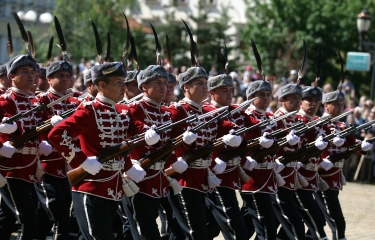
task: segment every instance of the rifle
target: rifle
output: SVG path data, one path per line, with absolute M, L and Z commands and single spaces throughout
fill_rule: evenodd
M 119 144 L 109 147 L 101 151 L 98 157 L 99 162 L 103 163 L 120 155 L 127 155 L 136 147 L 141 145 L 145 143 L 144 134 L 143 133 L 136 136 L 128 139 L 124 141 Z M 72 170 L 67 173 L 69 180 L 72 186 L 76 185 L 86 178 L 89 174 L 81 166 Z M 181 120 L 174 123 L 164 125 L 154 130 L 159 134 L 187 122 L 193 121 L 196 117 L 195 115 L 191 115 L 186 118 Z
M 38 136 L 44 132 L 49 131 L 53 127 L 50 121 L 50 118 L 42 123 L 34 129 L 31 129 L 26 132 L 21 136 L 17 138 L 13 139 L 10 140 L 10 144 L 15 148 L 19 148 L 25 144 L 25 143 Z M 71 109 L 61 114 L 61 118 L 65 118 L 71 115 L 75 112 L 75 109 Z M 0 163 L 5 157 L 0 155 Z
M 124 99 L 118 102 L 118 104 L 129 104 L 136 101 L 141 98 L 143 97 L 143 93 L 140 94 L 128 100 Z
M 247 155 L 251 150 L 258 146 L 259 142 L 259 138 L 255 138 L 257 139 L 252 139 L 247 141 L 247 146 L 242 148 L 235 148 L 231 149 L 221 152 L 219 157 L 221 160 L 226 162 L 238 156 L 239 157 L 243 157 Z M 263 128 L 269 125 L 272 125 L 277 122 L 288 117 L 298 112 L 294 111 L 274 119 L 267 119 L 252 126 L 247 128 L 242 128 L 238 130 L 237 130 L 235 134 L 241 134 L 254 130 L 258 128 Z M 276 132 L 272 133 L 267 137 L 271 138 L 275 135 L 277 134 L 277 130 Z
M 333 163 L 337 162 L 341 160 L 346 160 L 353 155 L 353 154 L 362 150 L 361 144 L 354 144 L 343 151 L 333 155 L 328 156 L 327 159 L 331 161 Z M 371 143 L 375 141 L 375 137 L 372 138 L 366 141 Z
M 63 102 L 61 101 L 65 100 L 73 95 L 73 93 L 70 93 L 52 102 L 47 105 L 40 103 L 36 107 L 29 110 L 25 112 L 20 112 L 10 118 L 5 121 L 2 121 L 2 123 L 12 124 L 14 122 L 29 115 L 30 115 L 35 112 L 40 112 L 45 110 L 46 109 L 50 108 L 58 103 Z
M 170 143 L 165 145 L 158 149 L 154 152 L 146 156 L 139 160 L 140 163 L 142 168 L 146 169 L 156 162 L 170 154 L 176 149 L 183 144 L 183 134 L 182 134 L 177 137 L 170 140 Z M 219 110 L 221 110 L 225 109 L 226 110 L 214 117 L 208 121 L 203 122 L 200 124 L 188 130 L 191 132 L 195 133 L 199 131 L 199 130 L 212 123 L 225 118 L 231 113 L 227 111 L 228 107 L 229 106 L 225 106 L 225 107 L 220 108 L 200 116 L 198 117 L 203 119 L 211 114 L 213 114 Z

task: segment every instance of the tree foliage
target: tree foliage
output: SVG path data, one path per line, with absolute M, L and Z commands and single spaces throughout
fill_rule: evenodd
M 248 6 L 247 13 L 248 23 L 244 33 L 244 39 L 247 43 L 244 53 L 255 63 L 252 51 L 249 50 L 250 42 L 246 40 L 252 37 L 256 43 L 261 56 L 266 74 L 275 75 L 279 78 L 288 75 L 289 70 L 294 69 L 298 70 L 299 64 L 302 57 L 302 39 L 305 39 L 307 43 L 308 65 L 308 71 L 306 76 L 303 80 L 303 84 L 309 84 L 314 80 L 317 67 L 318 48 L 320 48 L 322 55 L 322 79 L 320 85 L 324 82 L 332 82 L 334 89 L 337 85 L 340 78 L 340 70 L 338 54 L 339 50 L 344 57 L 348 51 L 357 51 L 359 38 L 356 26 L 356 19 L 357 15 L 363 8 L 367 8 L 370 12 L 374 12 L 374 8 L 371 0 L 363 1 L 339 1 L 329 0 L 325 1 L 321 0 L 316 1 L 302 0 L 248 0 Z M 361 85 L 360 93 L 369 93 L 369 83 L 371 78 L 370 73 L 349 72 L 345 74 L 350 74 L 358 90 Z M 375 36 L 373 28 L 369 35 Z

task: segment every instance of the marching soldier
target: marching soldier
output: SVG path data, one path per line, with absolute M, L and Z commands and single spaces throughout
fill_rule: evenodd
M 7 73 L 7 69 L 6 64 L 2 64 L 4 65 L 0 65 L 0 95 L 4 94 L 8 88 L 10 88 L 12 85 L 12 83 L 10 79 L 8 79 Z
M 84 84 L 86 87 L 86 93 L 85 93 L 79 97 L 79 100 L 82 101 L 87 101 L 85 102 L 93 101 L 95 98 L 98 92 L 98 91 L 95 85 L 92 81 L 91 70 L 89 69 L 90 70 L 85 70 L 83 73 L 84 80 Z
M 345 159 L 334 163 L 333 168 L 325 168 L 320 175 L 323 180 L 328 184 L 329 188 L 321 193 L 330 216 L 334 220 L 337 231 L 337 238 L 342 240 L 345 239 L 345 235 L 346 223 L 342 211 L 338 197 L 339 193 L 342 189 L 346 182 L 342 170 Z M 325 114 L 330 114 L 335 117 L 341 114 L 344 109 L 345 97 L 339 86 L 339 89 L 335 91 L 324 94 L 323 99 Z M 322 154 L 322 158 L 326 158 L 328 156 L 333 155 L 344 150 L 348 147 L 359 142 L 353 135 L 349 135 L 339 143 L 336 140 L 336 144 L 332 145 Z M 324 130 L 327 135 L 331 133 L 343 131 L 347 126 L 344 122 L 338 121 L 336 122 L 331 122 L 324 127 Z M 366 141 L 366 138 L 361 144 L 363 151 L 367 151 L 372 148 L 372 144 Z
M 0 154 L 4 157 L 0 164 L 1 203 L 0 220 L 0 236 L 4 239 L 10 239 L 11 233 L 16 230 L 15 226 L 16 220 L 20 227 L 18 239 L 33 239 L 37 229 L 37 220 L 35 204 L 30 194 L 30 190 L 37 181 L 37 173 L 40 149 L 48 144 L 44 141 L 40 142 L 39 139 L 28 141 L 20 148 L 16 149 L 10 144 L 10 139 L 20 137 L 28 131 L 36 127 L 42 119 L 41 113 L 34 112 L 30 115 L 26 116 L 12 124 L 0 123 L 0 139 L 1 143 Z M 7 77 L 12 81 L 12 86 L 5 94 L 0 97 L 0 118 L 4 120 L 19 113 L 25 112 L 33 108 L 32 99 L 30 92 L 34 85 L 35 72 L 37 69 L 37 64 L 31 56 L 27 55 L 18 55 L 10 60 L 7 64 Z
M 126 69 L 121 63 L 111 62 L 91 68 L 92 80 L 98 89 L 98 93 L 94 101 L 83 103 L 74 114 L 62 122 L 50 132 L 49 139 L 52 144 L 73 168 L 81 167 L 90 174 L 84 180 L 72 187 L 73 206 L 82 236 L 86 239 L 114 239 L 112 227 L 113 219 L 116 213 L 118 205 L 124 195 L 123 182 L 123 170 L 127 177 L 138 182 L 145 176 L 143 169 L 132 165 L 128 158 L 118 156 L 102 164 L 97 160 L 101 150 L 103 150 L 120 143 L 131 135 L 135 128 L 129 114 L 128 106 L 115 104 L 123 98 L 124 88 L 124 79 L 126 75 Z M 81 149 L 73 139 L 79 136 Z
M 124 100 L 129 100 L 143 92 L 138 88 L 137 76 L 139 72 L 138 70 L 134 70 L 132 71 L 128 71 L 128 74 L 126 78 L 125 79 L 125 85 Z

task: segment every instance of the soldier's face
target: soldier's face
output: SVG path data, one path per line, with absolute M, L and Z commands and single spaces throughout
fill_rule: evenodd
M 319 99 L 315 98 L 304 98 L 301 103 L 301 109 L 306 113 L 311 116 L 314 116 L 318 110 L 321 102 Z
M 344 107 L 344 102 L 336 101 L 328 103 L 326 103 L 324 104 L 325 110 L 327 113 L 332 115 L 332 117 L 335 117 L 343 113 Z
M 123 77 L 109 77 L 107 83 L 103 82 L 99 82 L 99 92 L 101 92 L 103 96 L 108 98 L 116 102 L 121 101 L 123 98 L 125 86 Z
M 228 106 L 232 103 L 233 93 L 234 88 L 232 87 L 220 87 L 210 91 L 211 99 L 223 106 Z
M 128 97 L 126 98 L 130 99 L 140 94 L 141 92 L 142 91 L 138 88 L 138 84 L 137 81 L 133 81 L 131 82 L 125 83 L 125 96 L 123 97 Z
M 30 91 L 33 87 L 34 86 L 35 72 L 33 68 L 29 66 L 22 66 L 18 68 L 17 68 L 15 73 L 13 75 L 13 73 L 9 75 L 11 80 L 12 80 L 12 86 L 16 87 L 24 91 Z
M 260 109 L 265 110 L 267 109 L 270 103 L 271 99 L 271 92 L 267 91 L 260 91 L 256 93 L 255 92 L 254 96 L 251 96 L 250 99 L 254 97 L 258 97 L 253 103 L 254 106 Z
M 49 84 L 46 78 L 47 77 L 39 77 L 39 85 L 38 87 L 41 91 L 46 92 L 48 90 L 49 86 Z
M 62 71 L 58 72 L 57 72 L 48 77 L 47 78 L 49 83 L 52 88 L 61 93 L 64 94 L 69 87 L 71 79 L 71 77 L 70 73 Z
M 142 84 L 142 88 L 144 93 L 150 98 L 159 103 L 163 102 L 163 101 L 165 98 L 167 87 L 167 80 L 164 78 L 160 78 L 160 77 L 151 80 L 144 84 Z
M 301 103 L 301 96 L 298 94 L 290 94 L 285 97 L 280 99 L 280 102 L 282 102 L 283 107 L 289 112 L 295 111 L 300 109 Z
M 168 103 L 170 103 L 174 94 L 174 90 L 175 84 L 171 83 L 167 83 L 167 88 L 165 98 L 163 101 L 163 102 Z
M 188 83 L 184 85 L 185 92 L 187 95 L 187 97 L 195 102 L 200 103 L 205 99 L 207 98 L 208 92 L 207 80 L 204 78 L 197 78 Z

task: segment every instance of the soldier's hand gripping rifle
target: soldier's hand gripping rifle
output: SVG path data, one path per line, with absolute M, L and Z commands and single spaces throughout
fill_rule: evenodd
M 177 137 L 170 140 L 170 143 L 163 146 L 158 149 L 152 153 L 146 156 L 139 160 L 140 164 L 140 165 L 143 169 L 147 169 L 149 167 L 153 164 L 161 159 L 164 159 L 172 153 L 176 148 L 180 147 L 183 143 L 183 134 L 182 134 Z M 204 119 L 209 116 L 214 116 L 217 112 L 222 112 L 208 121 L 205 121 L 189 129 L 189 131 L 193 133 L 197 133 L 199 130 L 212 123 L 225 118 L 230 114 L 227 109 L 229 108 L 226 106 L 215 110 L 199 116 L 198 119 Z
M 141 145 L 145 143 L 145 139 L 144 137 L 145 133 L 143 133 L 132 137 L 126 140 L 121 143 L 105 149 L 101 151 L 98 157 L 98 162 L 103 163 L 120 155 L 127 155 L 136 147 Z M 78 184 L 90 174 L 87 172 L 80 166 L 72 170 L 67 173 L 69 181 L 73 187 Z M 187 122 L 194 121 L 197 117 L 194 115 L 193 115 L 174 123 L 166 124 L 155 129 L 158 134 L 160 134 L 168 130 Z
M 231 149 L 221 152 L 219 157 L 222 161 L 226 162 L 236 157 L 240 157 L 241 158 L 247 155 L 248 153 L 259 145 L 259 138 L 255 138 L 247 141 L 247 146 L 242 148 L 235 148 Z M 244 133 L 252 131 L 258 128 L 263 128 L 269 126 L 267 125 L 272 125 L 279 121 L 297 113 L 297 111 L 292 112 L 279 117 L 272 119 L 267 119 L 249 127 L 242 128 L 236 131 L 236 134 L 244 134 Z M 272 138 L 274 133 L 272 133 L 267 137 Z
M 52 102 L 47 105 L 40 103 L 35 107 L 25 112 L 20 112 L 4 121 L 1 122 L 4 123 L 11 124 L 14 122 L 21 119 L 22 118 L 30 115 L 34 113 L 43 111 L 46 109 L 50 108 L 58 103 L 63 102 L 61 101 L 65 100 L 73 95 L 73 93 L 70 93 Z
M 346 160 L 354 154 L 362 150 L 362 148 L 361 144 L 354 144 L 343 151 L 336 154 L 331 155 L 326 158 L 333 163 L 343 160 Z M 367 142 L 372 143 L 375 141 L 375 137 L 371 138 L 372 139 L 367 140 Z
M 51 122 L 50 119 L 49 119 L 39 124 L 39 126 L 34 129 L 31 129 L 23 134 L 22 136 L 10 140 L 10 143 L 13 147 L 18 148 L 22 147 L 25 143 L 37 137 L 41 134 L 45 132 L 50 130 L 53 127 Z M 63 119 L 71 115 L 75 112 L 75 109 L 72 109 L 65 112 L 60 115 Z M 6 158 L 0 155 L 0 162 Z

